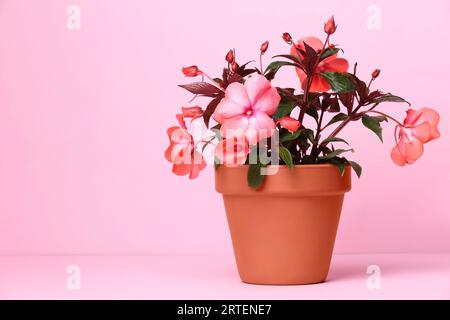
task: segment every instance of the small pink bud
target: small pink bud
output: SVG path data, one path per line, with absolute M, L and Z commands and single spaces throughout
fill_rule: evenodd
M 381 70 L 379 69 L 375 69 L 372 73 L 372 78 L 375 79 L 380 75 Z
M 325 23 L 324 28 L 325 33 L 327 33 L 329 35 L 333 34 L 336 30 L 337 26 L 335 25 L 334 16 L 333 16 Z
M 234 61 L 231 65 L 231 68 L 233 72 L 237 72 L 239 68 L 239 65 L 235 62 Z
M 226 55 L 225 58 L 225 60 L 230 64 L 232 64 L 233 63 L 235 59 L 234 52 L 231 48 Z
M 263 43 L 262 44 L 260 48 L 261 54 L 263 54 L 267 51 L 269 44 L 269 43 L 270 42 L 266 41 Z
M 183 67 L 182 70 L 183 74 L 187 77 L 194 77 L 202 74 L 202 73 L 197 66 L 193 65 L 188 67 Z
M 284 33 L 283 33 L 282 37 L 285 42 L 290 45 L 293 43 L 292 40 L 292 38 L 290 34 L 286 32 Z

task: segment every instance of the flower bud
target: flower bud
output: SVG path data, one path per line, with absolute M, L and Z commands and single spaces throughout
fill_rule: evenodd
M 372 73 L 372 78 L 375 79 L 380 75 L 381 70 L 379 69 L 375 69 Z
M 267 51 L 269 44 L 269 43 L 270 42 L 266 41 L 263 43 L 262 44 L 260 48 L 261 54 L 265 54 L 266 50 Z
M 235 59 L 234 52 L 231 48 L 226 55 L 225 58 L 225 60 L 230 64 L 232 64 L 233 63 Z
M 231 69 L 233 72 L 237 72 L 239 68 L 239 65 L 235 62 L 234 61 L 231 65 Z
M 295 132 L 296 131 L 300 128 L 301 124 L 299 121 L 289 116 L 286 116 L 276 122 L 278 123 L 284 128 L 291 132 Z
M 282 37 L 285 42 L 290 45 L 293 43 L 291 35 L 289 33 L 285 32 L 286 33 L 283 33 Z
M 329 35 L 333 34 L 336 30 L 337 26 L 335 25 L 334 16 L 333 16 L 325 23 L 324 28 L 325 33 L 327 33 Z
M 194 65 L 187 67 L 183 67 L 182 70 L 183 74 L 187 77 L 194 77 L 202 74 L 202 73 L 196 65 Z
M 182 111 L 183 117 L 188 118 L 194 118 L 194 119 L 202 115 L 203 113 L 203 111 L 201 107 L 197 106 L 194 106 L 190 107 L 182 107 Z

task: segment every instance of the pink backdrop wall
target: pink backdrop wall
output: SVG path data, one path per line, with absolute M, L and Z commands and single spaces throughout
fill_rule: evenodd
M 377 252 L 450 251 L 450 173 L 448 169 L 450 101 L 448 90 L 449 71 L 450 1 L 428 1 L 426 5 L 409 1 L 258 1 L 178 1 L 48 0 L 44 1 L 0 0 L 0 254 L 107 253 L 198 254 L 227 251 L 231 248 L 221 199 L 213 188 L 213 171 L 210 167 L 195 181 L 173 176 L 162 154 L 167 144 L 165 129 L 175 123 L 174 115 L 191 97 L 175 85 L 185 81 L 179 72 L 182 65 L 197 64 L 211 73 L 218 72 L 227 49 L 235 47 L 241 60 L 255 59 L 261 41 L 271 40 L 269 56 L 287 50 L 279 35 L 286 30 L 297 38 L 309 35 L 321 35 L 324 20 L 334 13 L 339 26 L 335 41 L 345 48 L 345 55 L 352 65 L 358 57 L 360 75 L 368 74 L 376 67 L 383 70 L 377 85 L 409 99 L 415 107 L 430 106 L 441 113 L 441 139 L 427 145 L 424 157 L 414 166 L 403 168 L 395 167 L 388 156 L 393 143 L 393 129 L 385 129 L 385 142 L 382 146 L 372 133 L 358 125 L 346 131 L 356 151 L 353 157 L 364 165 L 363 179 L 354 181 L 353 191 L 347 196 L 337 242 L 337 252 Z M 66 8 L 72 3 L 81 7 L 81 30 L 68 30 Z M 367 9 L 373 3 L 381 9 L 381 30 L 369 29 Z M 296 79 L 292 70 L 285 69 L 275 83 L 280 86 Z M 403 116 L 404 106 L 392 104 L 384 106 L 395 115 Z

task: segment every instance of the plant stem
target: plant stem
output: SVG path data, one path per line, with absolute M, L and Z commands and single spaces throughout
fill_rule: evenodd
M 260 70 L 262 75 L 264 73 L 263 69 L 262 58 L 263 54 L 261 52 L 260 55 Z
M 321 131 L 322 133 L 322 128 L 321 128 L 323 120 L 324 114 L 325 113 L 323 109 L 321 109 L 321 112 L 317 126 L 317 129 L 312 148 L 311 152 L 311 156 L 312 156 L 314 160 L 318 156 L 317 152 L 318 144 L 320 137 Z
M 376 111 L 372 109 L 367 110 L 360 113 L 356 113 L 359 109 L 362 106 L 358 106 L 351 115 L 338 126 L 327 138 L 335 137 L 347 124 L 355 118 L 364 114 L 370 113 L 374 113 L 385 116 L 386 118 L 390 119 L 395 122 L 400 126 L 404 125 L 394 118 L 382 112 Z M 319 151 L 324 147 L 325 147 L 327 143 L 320 145 Z
M 321 54 L 323 53 L 329 41 L 330 34 L 329 36 L 327 33 L 327 36 L 321 51 L 319 53 L 317 59 L 313 68 L 313 75 L 307 77 L 307 84 L 304 92 L 303 107 L 301 107 L 301 108 L 298 120 L 301 124 L 303 122 L 304 116 L 308 107 L 308 97 L 310 89 L 311 83 L 312 85 L 312 80 L 314 76 L 314 72 L 316 68 L 319 63 Z
M 202 78 L 203 76 L 205 77 L 212 82 L 212 84 L 216 86 L 216 87 L 222 91 L 223 91 L 223 90 L 218 82 L 213 79 L 208 75 L 202 71 Z M 203 79 L 202 79 L 203 81 L 205 80 Z
M 368 112 L 373 113 L 374 113 L 384 116 L 389 119 L 390 119 L 395 122 L 400 126 L 403 126 L 403 124 L 399 122 L 399 121 L 392 117 L 382 112 L 373 110 L 368 110 L 364 112 L 361 113 L 363 114 L 370 113 Z

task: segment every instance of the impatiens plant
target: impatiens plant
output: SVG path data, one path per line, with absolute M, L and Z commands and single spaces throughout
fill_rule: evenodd
M 357 63 L 350 72 L 348 60 L 337 56 L 343 50 L 331 43 L 331 36 L 337 30 L 333 16 L 324 24 L 325 41 L 312 37 L 305 37 L 295 43 L 289 33 L 283 33 L 282 38 L 290 47 L 289 53 L 274 56 L 275 60 L 263 69 L 263 56 L 267 51 L 270 44 L 266 41 L 261 46 L 257 66 L 252 66 L 252 62 L 237 64 L 235 50 L 230 50 L 225 57 L 226 65 L 219 77 L 213 78 L 196 66 L 185 67 L 181 70 L 186 77 L 200 77 L 201 81 L 179 85 L 196 96 L 210 98 L 205 109 L 198 106 L 185 107 L 177 117 L 180 126 L 168 128 L 170 145 L 165 154 L 167 160 L 173 163 L 173 172 L 178 175 L 187 175 L 194 179 L 207 164 L 202 154 L 207 146 L 215 146 L 214 164 L 230 166 L 249 165 L 248 185 L 256 189 L 265 181 L 260 169 L 268 165 L 261 155 L 261 149 L 271 156 L 276 155 L 279 164 L 288 166 L 329 163 L 336 166 L 343 175 L 346 166 L 351 166 L 359 177 L 362 170 L 360 165 L 348 159 L 345 154 L 353 149 L 339 147 L 348 143 L 339 135 L 349 123 L 360 123 L 376 134 L 382 142 L 382 124 L 391 120 L 396 124 L 394 146 L 391 153 L 392 160 L 398 165 L 413 164 L 423 153 L 424 144 L 439 137 L 439 114 L 431 108 L 409 109 L 403 123 L 377 109 L 384 102 L 410 103 L 401 97 L 371 88 L 381 71 L 377 69 L 372 73 L 368 84 L 357 76 Z M 281 88 L 273 85 L 277 72 L 284 67 L 294 68 L 300 80 L 298 88 Z M 202 118 L 210 132 L 209 136 L 196 140 L 188 130 L 186 121 Z M 312 118 L 313 128 L 306 127 L 305 116 Z M 273 150 L 271 140 L 277 140 L 277 150 Z

